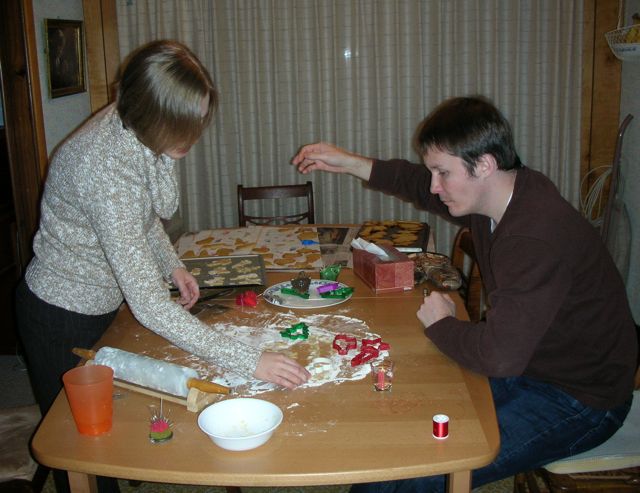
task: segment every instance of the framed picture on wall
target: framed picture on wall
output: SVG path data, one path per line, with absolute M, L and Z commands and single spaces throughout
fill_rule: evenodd
M 45 19 L 45 26 L 47 58 L 47 68 L 49 80 L 50 97 L 55 98 L 86 91 L 84 71 L 83 28 L 82 21 L 53 19 Z

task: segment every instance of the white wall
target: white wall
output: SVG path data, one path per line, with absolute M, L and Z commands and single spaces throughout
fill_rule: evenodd
M 33 0 L 34 20 L 42 96 L 42 103 L 47 151 L 49 155 L 58 144 L 72 131 L 91 114 L 88 82 L 86 92 L 51 99 L 49 92 L 49 83 L 48 79 L 44 19 L 84 20 L 82 4 L 82 0 Z M 86 73 L 86 44 L 85 46 L 85 75 Z
M 630 112 L 634 117 L 624 136 L 623 158 L 621 162 L 621 182 L 623 186 L 623 198 L 630 216 L 631 226 L 631 249 L 629 270 L 627 280 L 627 289 L 633 314 L 636 322 L 640 324 L 640 58 L 633 61 L 624 61 L 622 69 L 622 87 L 620 113 L 622 119 Z M 624 25 L 631 24 L 631 17 L 633 13 L 640 12 L 640 0 L 627 0 L 625 21 Z

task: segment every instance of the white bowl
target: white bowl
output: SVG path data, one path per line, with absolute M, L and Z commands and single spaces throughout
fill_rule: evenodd
M 239 451 L 253 449 L 267 442 L 275 430 L 281 423 L 283 419 L 283 414 L 279 407 L 268 401 L 252 398 L 235 398 L 221 401 L 210 405 L 201 412 L 198 418 L 198 424 L 201 430 L 208 435 L 215 444 L 227 450 Z

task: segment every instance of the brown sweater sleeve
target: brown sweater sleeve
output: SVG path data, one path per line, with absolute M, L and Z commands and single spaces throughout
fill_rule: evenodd
M 431 173 L 424 165 L 412 163 L 405 160 L 396 159 L 387 161 L 374 160 L 372 171 L 368 184 L 371 188 L 397 197 L 403 200 L 414 203 L 417 208 L 429 211 L 444 216 L 448 219 L 452 219 L 449 215 L 446 206 L 439 200 L 438 196 L 430 193 Z
M 442 351 L 463 366 L 484 375 L 495 377 L 519 376 L 524 373 L 537 347 L 560 310 L 570 287 L 570 275 L 560 262 L 552 247 L 539 240 L 524 238 L 510 237 L 494 245 L 491 255 L 501 260 L 492 264 L 497 287 L 489 293 L 491 307 L 485 321 L 475 324 L 448 317 L 426 328 L 425 333 Z

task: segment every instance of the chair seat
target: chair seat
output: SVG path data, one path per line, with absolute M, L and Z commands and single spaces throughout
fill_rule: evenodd
M 622 427 L 608 440 L 594 449 L 548 464 L 543 468 L 554 474 L 566 474 L 630 468 L 640 466 L 640 391 L 635 391 L 632 406 Z

